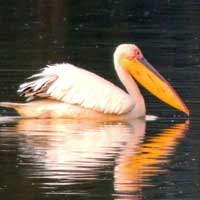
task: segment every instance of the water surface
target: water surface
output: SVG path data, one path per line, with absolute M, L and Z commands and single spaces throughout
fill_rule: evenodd
M 190 0 L 136 1 L 92 1 L 88 0 L 80 2 L 69 0 L 67 1 L 31 1 L 17 2 L 5 1 L 0 3 L 0 81 L 0 101 L 24 101 L 16 93 L 17 86 L 28 76 L 36 72 L 47 64 L 69 62 L 90 70 L 110 80 L 121 87 L 123 87 L 116 76 L 112 65 L 112 53 L 117 45 L 124 42 L 137 44 L 142 49 L 145 56 L 173 85 L 191 110 L 190 121 L 186 120 L 184 115 L 164 105 L 142 89 L 146 101 L 148 113 L 160 116 L 160 120 L 153 122 L 147 122 L 140 120 L 135 120 L 131 122 L 115 122 L 117 123 L 86 121 L 60 120 L 28 120 L 9 117 L 17 114 L 11 110 L 1 108 L 0 129 L 0 199 L 44 199 L 166 199 L 200 199 L 199 185 L 200 147 L 199 142 L 200 118 L 199 87 L 200 73 L 199 69 L 200 57 L 200 4 L 198 0 Z
M 3 122 L 0 135 L 1 139 L 1 162 L 4 166 L 9 165 L 1 170 L 3 180 L 1 189 L 3 194 L 9 191 L 9 196 L 14 198 L 18 194 L 20 198 L 27 195 L 31 192 L 34 198 L 44 197 L 48 199 L 67 198 L 81 196 L 85 198 L 109 198 L 119 199 L 123 198 L 130 199 L 140 199 L 143 190 L 158 187 L 157 194 L 162 195 L 162 187 L 159 186 L 159 182 L 154 180 L 153 178 L 166 175 L 170 166 L 171 159 L 175 152 L 178 144 L 185 136 L 187 128 L 187 122 L 183 123 L 173 124 L 168 128 L 162 128 L 152 136 L 151 134 L 145 136 L 146 122 L 142 120 L 135 120 L 130 123 L 120 122 L 111 123 L 109 122 L 101 122 L 66 120 L 49 120 L 13 119 L 11 117 L 8 123 Z M 8 156 L 15 159 L 7 161 Z

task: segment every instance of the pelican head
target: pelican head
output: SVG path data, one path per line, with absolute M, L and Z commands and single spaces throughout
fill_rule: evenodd
M 127 72 L 139 83 L 146 89 L 151 93 L 162 101 L 179 110 L 189 115 L 189 111 L 187 107 L 179 96 L 167 80 L 148 62 L 143 55 L 141 51 L 136 45 L 132 44 L 120 44 L 116 49 L 114 54 L 114 58 L 115 66 L 117 62 L 117 65 L 121 67 Z

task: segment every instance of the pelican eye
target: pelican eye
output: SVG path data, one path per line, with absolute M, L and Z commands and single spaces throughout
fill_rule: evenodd
M 135 58 L 142 58 L 143 56 L 140 50 L 138 49 L 136 49 L 134 50 Z
M 138 57 L 141 55 L 139 50 L 135 50 L 135 54 L 137 58 Z

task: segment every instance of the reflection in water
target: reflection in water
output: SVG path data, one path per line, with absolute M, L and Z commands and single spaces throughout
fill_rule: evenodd
M 18 199 L 22 200 L 51 199 L 110 199 L 122 197 L 132 199 L 199 199 L 199 162 L 200 98 L 199 82 L 200 72 L 199 68 L 200 58 L 200 4 L 200 0 L 183 1 L 179 0 L 153 1 L 135 1 L 131 0 L 103 1 L 69 1 L 34 1 L 1 1 L 0 8 L 0 22 L 1 26 L 0 39 L 0 50 L 1 54 L 0 67 L 0 85 L 1 89 L 0 100 L 19 100 L 15 92 L 18 85 L 23 79 L 47 64 L 67 62 L 75 63 L 92 71 L 120 85 L 112 69 L 111 57 L 114 47 L 123 41 L 136 43 L 143 48 L 148 59 L 155 63 L 156 67 L 168 77 L 190 106 L 192 114 L 192 125 L 187 138 L 179 145 L 180 138 L 184 136 L 184 130 L 187 125 L 182 124 L 170 128 L 159 134 L 160 124 L 155 124 L 147 129 L 147 133 L 152 132 L 157 134 L 147 134 L 143 142 L 143 135 L 136 137 L 135 125 L 121 124 L 100 124 L 93 125 L 89 123 L 64 121 L 52 122 L 44 122 L 35 120 L 19 121 L 17 125 L 10 123 L 5 128 L 5 123 L 1 125 L 0 132 L 0 199 Z M 166 117 L 171 116 L 169 110 L 158 103 L 147 94 L 145 94 L 150 113 Z M 167 182 L 157 175 L 160 171 L 165 171 L 166 167 L 170 170 L 166 174 Z M 70 198 L 66 193 L 81 194 L 76 198 Z M 159 143 L 162 136 L 167 138 L 168 143 Z M 1 110 L 1 114 L 9 115 L 13 112 Z M 163 155 L 158 154 L 156 159 L 155 151 L 160 149 Z M 42 194 L 58 194 L 57 198 Z M 167 186 L 159 192 L 158 185 Z M 70 166 L 76 170 L 70 172 L 66 168 Z M 154 188 L 146 189 L 144 188 L 153 184 Z M 142 197 L 134 191 L 142 191 Z M 84 194 L 82 192 L 91 195 L 81 198 Z M 181 195 L 177 195 L 178 189 L 182 191 Z M 159 51 L 159 57 L 154 53 Z M 160 198 L 160 192 L 165 195 Z M 177 145 L 181 148 L 176 151 Z M 108 197 L 114 192 L 114 196 Z M 79 182 L 78 173 L 81 177 Z M 164 122 L 168 124 L 169 119 Z M 157 162 L 150 165 L 152 161 Z
M 164 130 L 158 135 L 149 139 L 148 141 L 138 146 L 136 146 L 131 140 L 121 153 L 118 159 L 117 164 L 115 168 L 115 188 L 116 192 L 122 193 L 133 192 L 137 192 L 145 187 L 152 186 L 150 182 L 150 178 L 158 173 L 165 172 L 166 169 L 162 169 L 162 164 L 170 161 L 168 156 L 173 154 L 176 146 L 180 138 L 184 136 L 188 122 L 186 122 L 181 124 L 177 124 L 169 128 Z
M 152 186 L 151 177 L 163 171 L 162 164 L 170 160 L 166 157 L 172 154 L 180 138 L 183 136 L 188 123 L 178 124 L 165 130 L 144 142 L 144 140 L 146 122 L 142 120 L 136 120 L 131 123 L 117 122 L 114 123 L 106 122 L 79 121 L 56 119 L 58 120 L 41 120 L 27 119 L 25 120 L 18 120 L 14 127 L 6 127 L 3 131 L 18 133 L 18 137 L 24 138 L 20 142 L 20 150 L 19 156 L 21 160 L 20 164 L 23 168 L 24 176 L 38 185 L 41 190 L 46 194 L 69 195 L 71 194 L 84 195 L 91 193 L 91 187 L 84 187 L 88 184 L 94 187 L 98 187 L 96 182 L 101 179 L 110 179 L 114 178 L 114 194 L 117 199 L 122 197 L 126 199 L 140 198 L 138 193 L 147 186 Z M 80 186 L 76 187 L 77 183 Z
M 16 127 L 18 132 L 26 135 L 26 142 L 22 149 L 22 156 L 32 154 L 35 163 L 43 164 L 44 169 L 41 172 L 41 169 L 37 170 L 33 173 L 28 175 L 32 177 L 48 176 L 48 178 L 54 178 L 58 179 L 62 178 L 66 179 L 64 183 L 75 183 L 76 180 L 90 180 L 96 178 L 96 171 L 100 168 L 113 164 L 113 158 L 128 141 L 134 141 L 136 145 L 144 135 L 145 123 L 141 120 L 136 120 L 133 125 L 119 122 L 120 123 L 100 123 L 81 121 L 63 120 L 57 119 L 59 120 L 20 120 Z M 58 171 L 62 171 L 61 175 Z

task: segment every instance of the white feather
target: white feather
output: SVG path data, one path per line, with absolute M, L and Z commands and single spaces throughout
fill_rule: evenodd
M 60 64 L 50 65 L 44 68 L 42 72 L 31 76 L 31 78 L 36 78 L 36 80 L 25 83 L 20 85 L 18 92 L 21 93 L 29 86 L 35 91 L 39 89 L 46 83 L 50 82 L 45 94 L 50 98 L 58 100 L 65 102 L 69 104 L 76 104 L 86 108 L 101 112 L 112 114 L 123 114 L 128 112 L 132 110 L 134 106 L 134 99 L 129 95 L 121 89 L 110 82 L 95 74 L 86 70 L 79 68 L 67 63 Z M 54 79 L 51 78 L 54 77 Z

